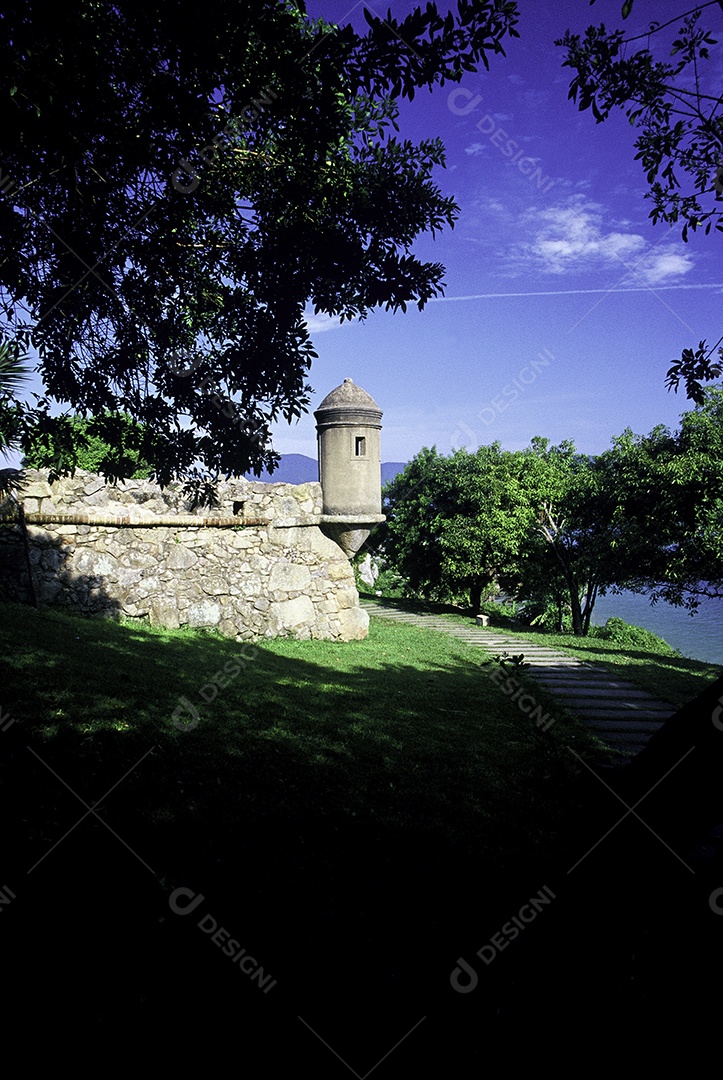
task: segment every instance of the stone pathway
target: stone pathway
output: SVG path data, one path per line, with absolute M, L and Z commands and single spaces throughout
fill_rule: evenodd
M 420 627 L 444 632 L 469 644 L 483 648 L 494 655 L 523 653 L 525 662 L 531 664 L 527 672 L 542 685 L 613 750 L 619 763 L 626 763 L 644 748 L 651 737 L 676 710 L 674 706 L 658 701 L 645 691 L 617 678 L 603 668 L 529 640 L 513 639 L 497 632 L 493 628 L 459 624 L 431 613 L 407 611 L 361 599 L 360 604 L 369 614 Z

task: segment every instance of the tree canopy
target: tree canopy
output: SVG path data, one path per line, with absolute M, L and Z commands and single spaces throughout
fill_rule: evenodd
M 620 29 L 608 30 L 605 25 L 590 26 L 583 36 L 569 31 L 556 44 L 567 50 L 563 64 L 575 71 L 568 94 L 583 112 L 590 108 L 598 124 L 606 120 L 614 109 L 622 108 L 638 135 L 635 147 L 649 186 L 645 196 L 651 203 L 650 218 L 680 228 L 685 242 L 690 231 L 723 232 L 723 118 L 716 56 L 712 62 L 710 48 L 718 43 L 704 23 L 703 9 L 723 10 L 723 0 L 710 0 L 663 22 L 653 21 L 645 32 L 628 34 Z M 669 390 L 683 383 L 688 397 L 700 405 L 703 401 L 703 382 L 719 379 L 723 371 L 723 334 L 712 347 L 704 339 L 673 361 L 666 377 Z M 634 4 L 629 0 L 622 7 L 623 18 L 629 17 Z
M 376 540 L 383 543 L 385 556 L 407 581 L 413 591 L 425 596 L 446 599 L 467 591 L 472 607 L 478 607 L 481 596 L 512 564 L 534 519 L 527 498 L 522 497 L 521 463 L 518 456 L 502 450 L 498 442 L 471 454 L 462 449 L 448 457 L 438 454 L 436 448 L 422 450 L 384 489 L 387 522 Z
M 45 469 L 60 475 L 68 467 L 76 467 L 94 473 L 103 472 L 111 480 L 119 476 L 134 478 L 147 478 L 151 472 L 151 465 L 142 459 L 140 452 L 144 435 L 142 427 L 125 413 L 114 417 L 104 416 L 87 420 L 78 416 L 64 417 L 44 430 L 42 424 L 35 428 L 33 444 L 23 458 L 23 468 Z M 108 442 L 99 432 L 107 432 L 112 431 L 112 441 Z
M 683 414 L 678 433 L 661 426 L 642 437 L 627 429 L 601 456 L 579 454 L 570 441 L 554 446 L 537 436 L 524 451 L 502 451 L 499 442 L 470 453 L 462 449 L 445 458 L 434 449 L 423 449 L 385 489 L 387 522 L 378 539 L 388 563 L 406 580 L 409 592 L 431 599 L 457 600 L 465 593 L 475 609 L 484 593 L 497 587 L 521 603 L 534 621 L 549 619 L 561 628 L 566 620 L 575 634 L 587 635 L 597 597 L 627 588 L 695 611 L 703 597 L 723 598 L 723 386 L 705 389 L 703 405 Z
M 315 355 L 303 316 L 306 308 L 343 319 L 365 316 L 374 307 L 403 311 L 441 293 L 445 268 L 414 256 L 415 238 L 453 225 L 459 209 L 433 182 L 433 169 L 444 164 L 444 148 L 437 138 L 415 145 L 394 135 L 399 100 L 474 71 L 516 34 L 517 4 L 503 0 L 457 0 L 456 11 L 440 12 L 432 2 L 399 19 L 366 14 L 367 33 L 310 19 L 299 0 L 210 0 L 200 10 L 197 3 L 119 5 L 103 0 L 72 0 L 56 9 L 32 0 L 7 0 L 0 19 L 0 95 L 3 135 L 0 211 L 0 332 L 14 349 L 37 348 L 47 397 L 16 412 L 21 442 L 28 451 L 34 425 L 52 426 L 52 401 L 107 426 L 97 433 L 109 443 L 115 438 L 112 418 L 124 412 L 144 428 L 142 451 L 161 483 L 201 466 L 212 474 L 236 475 L 273 466 L 279 459 L 270 446 L 269 425 L 278 418 L 297 418 L 309 402 L 308 371 Z
M 601 456 L 601 466 L 607 473 L 607 485 L 616 492 L 618 525 L 626 530 L 627 542 L 634 555 L 627 586 L 637 592 L 648 592 L 654 602 L 661 599 L 695 612 L 703 597 L 723 598 L 723 387 L 716 386 L 705 389 L 702 404 L 682 415 L 679 432 L 672 433 L 665 427 L 657 427 L 648 437 L 636 436 L 629 430 L 614 441 L 612 449 Z

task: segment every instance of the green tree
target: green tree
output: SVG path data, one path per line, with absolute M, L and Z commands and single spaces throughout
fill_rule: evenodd
M 597 597 L 624 588 L 652 590 L 672 598 L 707 566 L 709 575 L 711 549 L 720 542 L 719 488 L 711 485 L 721 468 L 704 449 L 682 451 L 667 429 L 661 427 L 643 439 L 628 432 L 614 441 L 613 449 L 598 457 L 580 454 L 569 440 L 556 446 L 537 436 L 524 451 L 506 452 L 497 443 L 470 454 L 461 449 L 447 458 L 425 448 L 385 489 L 387 523 L 382 538 L 385 557 L 415 594 L 435 599 L 457 599 L 466 593 L 475 611 L 483 594 L 497 586 L 522 605 L 529 620 L 569 629 L 580 637 L 588 634 Z
M 590 108 L 598 123 L 605 121 L 613 110 L 621 108 L 639 133 L 635 146 L 649 186 L 645 196 L 651 202 L 651 220 L 681 227 L 683 241 L 687 241 L 689 231 L 723 231 L 723 122 L 716 53 L 711 59 L 711 48 L 718 43 L 703 23 L 704 8 L 723 9 L 723 0 L 712 0 L 663 22 L 652 22 L 647 30 L 632 34 L 591 25 L 583 36 L 569 32 L 555 43 L 567 50 L 563 65 L 575 70 L 568 95 L 582 111 Z M 705 340 L 683 352 L 667 371 L 667 386 L 677 389 L 682 380 L 689 398 L 699 404 L 703 401 L 703 382 L 718 379 L 723 372 L 722 337 L 710 348 Z M 630 15 L 633 3 L 623 4 L 622 17 Z
M 596 458 L 578 453 L 571 441 L 555 446 L 537 436 L 524 451 L 506 452 L 496 443 L 470 454 L 462 449 L 445 458 L 435 448 L 422 450 L 385 489 L 387 523 L 382 535 L 385 557 L 416 594 L 437 599 L 456 599 L 468 592 L 471 606 L 477 610 L 482 593 L 496 584 L 522 605 L 533 620 L 564 627 L 566 612 L 575 635 L 587 635 L 598 596 L 628 589 L 695 610 L 703 597 L 723 597 L 723 387 L 706 388 L 702 404 L 683 414 L 677 433 L 660 426 L 644 437 L 627 430 Z
M 521 452 L 528 496 L 535 515 L 535 526 L 527 535 L 520 551 L 518 598 L 534 604 L 549 597 L 558 612 L 558 623 L 563 624 L 563 606 L 569 610 L 572 630 L 576 635 L 587 635 L 596 599 L 615 579 L 604 537 L 606 519 L 605 496 L 600 486 L 594 460 L 577 452 L 572 442 L 566 441 L 557 446 L 550 446 L 547 439 L 535 437 L 529 449 Z
M 109 415 L 88 420 L 75 416 L 59 418 L 44 430 L 41 424 L 24 433 L 28 446 L 23 458 L 23 467 L 37 469 L 50 469 L 51 475 L 59 475 L 76 467 L 90 472 L 104 474 L 110 481 L 120 477 L 147 478 L 152 470 L 150 464 L 142 459 L 140 448 L 144 442 L 143 429 L 129 416 L 123 414 L 116 416 Z
M 615 490 L 617 504 L 615 513 L 621 548 L 626 549 L 631 566 L 627 589 L 649 593 L 654 603 L 658 598 L 695 611 L 703 597 L 723 598 L 723 387 L 707 387 L 702 404 L 682 415 L 680 429 L 674 433 L 661 426 L 646 436 L 636 436 L 628 429 L 601 458 L 608 485 Z
M 478 610 L 482 595 L 501 579 L 512 580 L 518 570 L 521 548 L 535 526 L 536 510 L 529 491 L 530 482 L 522 455 L 502 450 L 499 442 L 470 453 L 462 449 L 445 458 L 434 449 L 423 449 L 385 489 L 385 512 L 388 518 L 383 535 L 385 557 L 408 582 L 412 591 L 433 599 L 456 599 L 466 594 L 473 609 Z
M 22 346 L 36 347 L 47 395 L 84 417 L 127 414 L 144 427 L 143 453 L 162 482 L 191 472 L 198 461 L 212 474 L 237 475 L 277 464 L 268 431 L 272 420 L 297 418 L 309 403 L 308 371 L 315 355 L 303 316 L 308 307 L 330 316 L 363 318 L 375 307 L 404 311 L 412 303 L 421 308 L 442 290 L 444 267 L 413 255 L 415 238 L 453 225 L 459 209 L 433 182 L 434 169 L 444 165 L 444 148 L 437 138 L 416 145 L 394 137 L 399 100 L 436 85 L 458 80 L 502 51 L 505 37 L 516 34 L 517 4 L 503 0 L 457 0 L 456 11 L 442 12 L 431 2 L 402 18 L 379 18 L 366 11 L 367 33 L 308 18 L 302 0 L 209 0 L 201 12 L 197 3 L 117 5 L 107 0 L 73 0 L 54 10 L 36 0 L 7 0 L 0 21 L 0 95 L 3 135 L 0 217 L 0 317 Z M 25 427 L 54 424 L 47 401 L 22 413 Z

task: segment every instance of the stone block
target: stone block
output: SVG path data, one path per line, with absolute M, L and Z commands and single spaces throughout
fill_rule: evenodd
M 36 594 L 39 602 L 49 604 L 53 603 L 60 598 L 60 596 L 63 591 L 63 584 L 58 578 L 53 578 L 48 580 L 44 579 L 35 582 L 35 586 Z
M 205 593 L 212 595 L 222 595 L 228 593 L 229 590 L 228 583 L 220 578 L 203 576 L 201 579 L 201 587 Z
M 114 575 L 114 579 L 118 587 L 122 589 L 127 589 L 137 585 L 141 581 L 143 572 L 140 568 L 130 567 L 118 567 Z
M 284 630 L 294 630 L 303 625 L 309 625 L 313 624 L 315 617 L 314 607 L 309 597 L 301 596 L 296 599 L 279 602 L 272 605 L 270 613 L 270 623 L 276 625 L 277 629 Z
M 187 614 L 187 621 L 190 626 L 195 627 L 204 627 L 217 625 L 221 617 L 221 605 L 207 601 L 202 601 L 192 604 L 189 608 Z
M 49 484 L 42 480 L 30 481 L 23 485 L 21 493 L 23 500 L 27 498 L 39 499 L 50 498 L 53 493 Z
M 157 597 L 151 600 L 149 611 L 149 620 L 152 626 L 160 626 L 171 629 L 178 629 L 180 626 L 180 621 L 178 608 L 172 598 Z
M 136 597 L 145 599 L 152 597 L 159 591 L 159 582 L 157 578 L 149 577 L 145 577 L 139 582 L 136 593 Z
M 147 616 L 149 612 L 149 604 L 142 602 L 137 603 L 131 598 L 121 602 L 122 609 L 124 614 L 132 618 L 139 618 Z
M 353 580 L 353 572 L 348 561 L 338 561 L 329 565 L 328 570 L 328 576 L 331 581 L 341 581 L 347 579 Z M 328 542 L 333 544 L 333 540 Z M 336 545 L 333 545 L 337 551 Z
M 84 485 L 83 490 L 86 497 L 91 497 L 100 492 L 104 492 L 108 490 L 104 477 L 97 476 L 99 477 L 93 477 Z
M 61 565 L 62 561 L 61 555 L 58 549 L 50 547 L 43 550 L 40 564 L 43 569 L 53 571 L 57 571 Z
M 199 560 L 197 555 L 191 551 L 182 544 L 176 543 L 171 544 L 170 556 L 165 559 L 165 565 L 171 570 L 188 570 L 192 566 L 196 566 Z
M 85 575 L 102 576 L 116 575 L 118 568 L 117 562 L 112 556 L 87 549 L 75 558 L 72 569 L 77 573 Z
M 369 617 L 368 613 L 359 607 L 348 609 L 340 611 L 338 617 L 340 625 L 340 638 L 345 641 L 362 640 L 368 636 L 369 622 Z
M 269 581 L 269 590 L 273 592 L 277 591 L 288 592 L 306 590 L 310 584 L 311 578 L 309 567 L 303 564 L 280 561 L 272 566 Z

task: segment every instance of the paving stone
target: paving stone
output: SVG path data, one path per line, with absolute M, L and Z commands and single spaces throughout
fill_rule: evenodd
M 615 686 L 600 686 L 602 685 L 580 687 L 555 682 L 547 685 L 551 692 L 562 697 L 568 697 L 579 698 L 584 696 L 588 700 L 596 700 L 600 698 L 611 701 L 633 699 L 642 701 L 651 702 L 655 700 L 644 690 L 627 687 Z
M 603 668 L 534 642 L 509 638 L 483 627 L 467 628 L 427 613 L 404 612 L 363 601 L 360 605 L 373 615 L 445 633 L 468 644 L 477 646 L 492 654 L 524 655 L 526 672 L 588 726 L 616 755 L 616 760 L 623 765 L 643 749 L 649 739 L 676 711 L 674 706 L 658 701 L 645 691 L 612 676 Z
M 658 731 L 663 725 L 663 721 L 645 720 L 638 719 L 632 720 L 601 720 L 599 719 L 590 724 L 592 728 L 594 726 L 595 731 L 608 732 L 625 731 L 651 735 Z
M 565 706 L 582 719 L 591 721 L 600 720 L 616 720 L 620 714 L 620 708 L 611 707 L 607 708 L 603 707 L 597 708 L 593 707 L 587 708 L 583 702 L 574 708 L 566 702 Z M 656 720 L 665 721 L 673 715 L 675 710 L 642 709 L 634 711 L 637 719 Z

